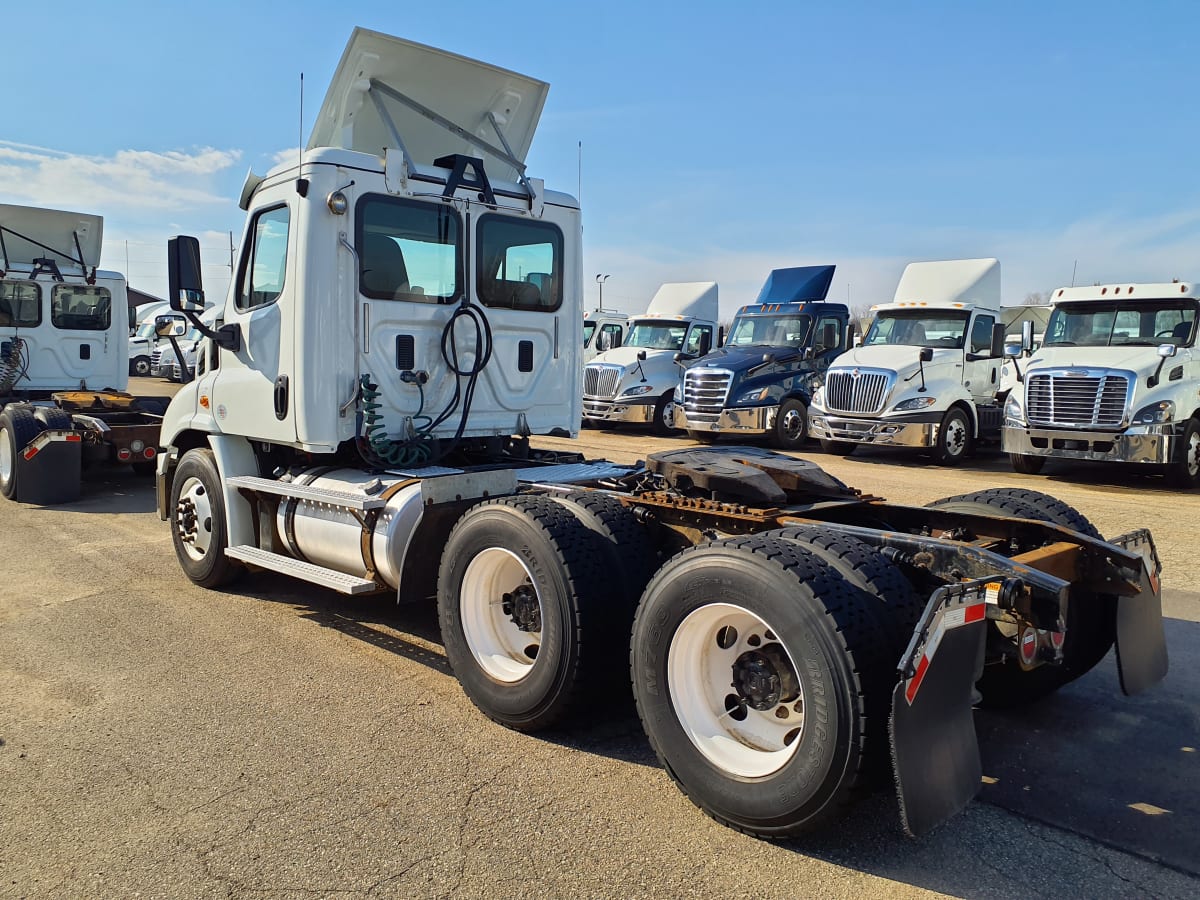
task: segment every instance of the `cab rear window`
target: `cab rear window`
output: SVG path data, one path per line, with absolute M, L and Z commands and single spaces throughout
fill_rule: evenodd
M 40 325 L 42 320 L 40 287 L 37 283 L 26 280 L 19 281 L 3 280 L 0 283 L 0 326 L 33 327 Z

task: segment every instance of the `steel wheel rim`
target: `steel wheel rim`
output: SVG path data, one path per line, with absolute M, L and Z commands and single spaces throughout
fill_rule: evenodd
M 803 421 L 799 412 L 794 409 L 790 409 L 783 415 L 782 426 L 782 430 L 786 438 L 790 441 L 797 440 L 801 435 L 803 428 Z
M 12 477 L 14 469 L 14 454 L 12 445 L 14 442 L 7 426 L 0 428 L 0 483 L 8 484 Z
M 207 488 L 200 479 L 190 475 L 184 482 L 181 488 L 175 514 L 175 527 L 184 551 L 191 560 L 198 561 L 204 560 L 212 544 L 213 526 L 212 506 Z
M 674 411 L 676 405 L 672 399 L 664 405 L 659 422 L 660 426 L 664 428 L 671 428 L 674 418 Z
M 149 374 L 150 370 L 150 365 L 148 361 L 140 360 L 135 363 L 135 373 L 139 376 L 145 376 Z
M 952 456 L 958 456 L 965 450 L 966 442 L 966 426 L 962 419 L 956 416 L 952 418 L 946 423 L 944 443 L 947 450 Z
M 763 778 L 780 770 L 795 756 L 804 730 L 804 691 L 797 678 L 790 700 L 781 692 L 780 701 L 762 709 L 752 707 L 733 685 L 738 679 L 738 668 L 747 657 L 770 649 L 790 666 L 793 679 L 797 670 L 791 657 L 763 619 L 743 608 L 732 604 L 716 603 L 697 608 L 686 616 L 673 634 L 667 657 L 667 678 L 672 705 L 683 731 L 699 752 L 711 763 L 734 777 Z
M 491 679 L 508 684 L 519 682 L 528 676 L 536 663 L 542 640 L 542 604 L 527 565 L 514 553 L 502 547 L 490 547 L 477 554 L 468 565 L 463 577 L 459 600 L 459 608 L 465 640 L 477 664 Z M 529 613 L 536 600 L 537 631 L 523 630 L 514 616 L 512 597 L 519 594 Z
M 1187 472 L 1190 478 L 1195 479 L 1200 472 L 1200 431 L 1192 431 L 1188 437 L 1188 442 L 1185 448 L 1185 463 Z

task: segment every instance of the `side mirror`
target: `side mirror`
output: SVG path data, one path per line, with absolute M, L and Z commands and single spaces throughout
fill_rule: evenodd
M 812 359 L 815 355 L 815 348 L 811 346 L 803 348 L 802 353 L 802 359 L 807 360 Z
M 922 363 L 929 362 L 933 359 L 933 349 L 929 347 L 922 347 L 919 354 L 919 359 Z
M 1033 351 L 1034 327 L 1034 322 L 1026 320 L 1022 324 L 1022 330 L 1021 345 L 1022 351 L 1027 353 Z
M 155 333 L 157 337 L 169 338 L 170 337 L 180 337 L 186 333 L 186 323 L 182 320 L 176 317 L 170 316 L 158 316 L 155 320 Z
M 200 246 L 196 237 L 181 235 L 168 239 L 168 300 L 172 310 L 183 312 L 200 312 L 205 308 L 202 278 Z
M 838 330 L 836 323 L 827 323 L 822 329 L 819 341 L 822 351 L 827 351 L 836 348 L 838 338 L 837 334 Z
M 692 358 L 689 354 L 679 351 L 674 354 L 673 357 L 674 362 L 678 364 L 682 364 L 683 362 Z
M 995 323 L 992 330 L 991 353 L 991 358 L 999 358 L 1004 356 L 1006 344 L 1005 326 L 999 323 Z
M 1023 351 L 1022 343 L 1013 342 L 1004 344 L 1004 356 L 1008 358 L 1016 358 L 1020 356 Z
M 599 352 L 603 352 L 612 348 L 611 335 L 605 332 L 601 332 L 597 337 L 596 342 L 596 347 Z
M 845 342 L 843 346 L 847 349 L 858 344 L 858 336 L 856 326 L 854 322 L 850 322 L 846 327 L 845 336 Z
M 639 350 L 637 354 L 637 359 L 640 361 L 645 361 L 647 358 L 647 354 L 645 350 Z
M 1174 357 L 1177 352 L 1177 348 L 1174 344 L 1168 343 L 1164 343 L 1157 346 L 1157 352 L 1160 357 L 1164 359 L 1168 359 Z
M 765 364 L 773 363 L 775 360 L 775 355 L 772 353 L 765 353 L 762 357 L 762 363 Z

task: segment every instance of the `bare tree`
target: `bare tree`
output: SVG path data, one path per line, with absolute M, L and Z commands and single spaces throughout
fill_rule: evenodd
M 857 304 L 850 307 L 850 318 L 859 334 L 865 334 L 874 320 L 874 314 L 870 304 Z

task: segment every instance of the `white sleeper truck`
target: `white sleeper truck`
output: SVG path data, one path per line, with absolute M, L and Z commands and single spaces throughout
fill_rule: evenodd
M 621 347 L 599 354 L 584 370 L 583 399 L 584 422 L 598 426 L 614 423 L 649 424 L 657 435 L 671 434 L 675 408 L 674 397 L 684 363 L 705 355 L 716 346 L 718 334 L 718 285 L 713 282 L 689 283 L 666 283 L 659 288 L 644 314 L 631 320 L 627 337 Z
M 979 439 L 999 439 L 1003 408 L 998 404 L 999 374 L 1003 359 L 1004 331 L 1000 316 L 1000 266 L 995 258 L 912 263 L 905 268 L 892 303 L 873 307 L 874 320 L 860 346 L 837 358 L 827 371 L 822 388 L 813 395 L 809 429 L 827 451 L 849 455 L 860 445 L 928 448 L 939 465 L 956 465 L 964 459 Z
M 0 494 L 15 501 L 44 504 L 69 502 L 79 498 L 84 461 L 131 463 L 138 472 L 153 473 L 165 398 L 134 397 L 125 392 L 129 378 L 127 288 L 122 274 L 98 269 L 104 219 L 95 215 L 24 206 L 0 205 Z
M 583 358 L 586 363 L 604 351 L 620 347 L 623 343 L 628 329 L 628 316 L 618 311 L 598 308 L 585 313 L 583 323 Z
M 1018 705 L 1046 695 L 1091 668 L 1117 641 L 1124 690 L 1141 691 L 1166 674 L 1157 559 L 1147 530 L 1105 541 L 1079 512 L 1036 492 L 984 491 L 915 508 L 864 497 L 810 463 L 755 447 L 682 448 L 629 467 L 536 448 L 537 435 L 577 435 L 581 419 L 582 234 L 578 203 L 526 174 L 525 160 L 547 91 L 544 82 L 385 35 L 357 29 L 344 53 L 302 159 L 249 179 L 242 197 L 248 216 L 235 277 L 206 344 L 209 357 L 172 401 L 163 425 L 157 496 L 184 574 L 209 589 L 230 585 L 245 568 L 275 571 L 338 591 L 436 602 L 447 657 L 467 696 L 488 718 L 526 732 L 588 719 L 632 688 L 648 738 L 673 778 L 695 803 L 725 824 L 773 838 L 827 823 L 879 770 L 895 773 L 906 828 L 919 834 L 966 805 L 980 787 L 981 768 L 971 712 L 977 686 L 985 702 Z M 170 301 L 198 324 L 203 292 L 198 241 L 181 235 L 169 243 Z
M 1037 474 L 1048 459 L 1136 463 L 1157 465 L 1174 486 L 1200 488 L 1200 359 L 1195 348 L 1199 288 L 1193 283 L 1172 282 L 1156 284 L 1117 284 L 1062 288 L 1053 293 L 1053 308 L 1042 345 L 1027 359 L 1014 358 L 1029 348 L 1010 347 L 1016 383 L 1007 398 L 1002 444 L 1017 472 Z

